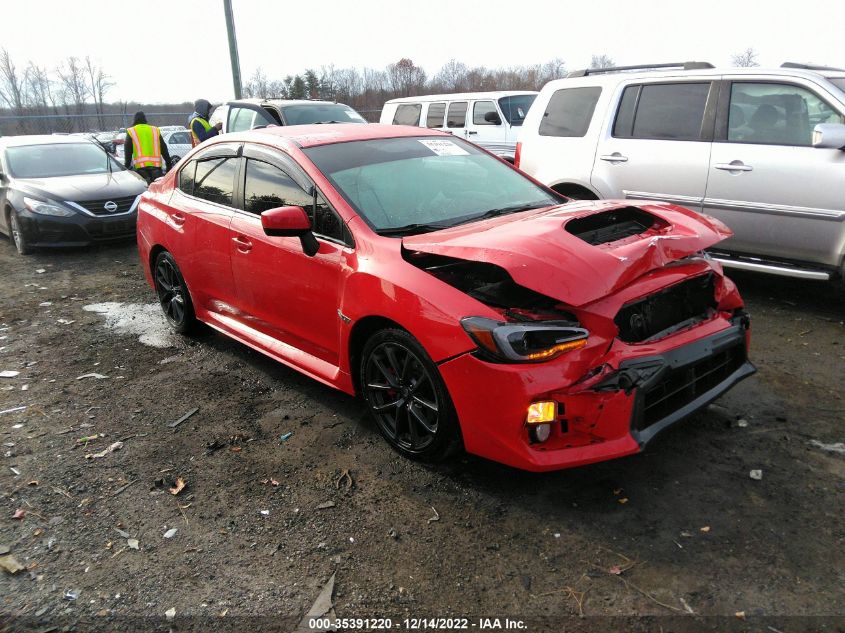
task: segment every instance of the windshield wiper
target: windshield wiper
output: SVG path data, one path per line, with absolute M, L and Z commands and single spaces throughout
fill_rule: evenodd
M 399 236 L 430 232 L 449 228 L 454 225 L 448 224 L 426 223 L 414 223 L 397 227 L 390 227 L 376 230 L 376 233 L 383 236 Z
M 459 223 L 460 224 L 464 224 L 476 221 L 528 210 L 542 208 L 549 205 L 537 203 L 526 203 L 518 204 L 491 209 L 481 214 L 473 216 Z

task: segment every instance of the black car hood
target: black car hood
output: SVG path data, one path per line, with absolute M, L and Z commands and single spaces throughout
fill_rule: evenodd
M 15 179 L 15 187 L 25 193 L 62 201 L 79 201 L 98 200 L 131 196 L 136 196 L 144 192 L 147 188 L 145 182 L 134 173 L 124 170 L 108 173 L 66 176 L 47 178 Z

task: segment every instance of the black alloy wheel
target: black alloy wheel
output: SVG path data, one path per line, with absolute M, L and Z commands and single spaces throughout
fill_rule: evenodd
M 29 245 L 28 241 L 21 228 L 19 219 L 15 211 L 11 210 L 8 218 L 9 222 L 10 236 L 15 247 L 20 255 L 26 255 L 31 253 L 32 249 Z
M 187 287 L 175 261 L 169 252 L 164 251 L 157 256 L 154 271 L 155 288 L 164 314 L 171 327 L 178 333 L 186 333 L 194 327 L 196 321 L 192 303 Z
M 445 386 L 436 367 L 420 344 L 405 330 L 381 330 L 367 342 L 362 355 L 360 375 L 361 391 L 381 433 L 392 446 L 405 456 L 428 461 L 438 461 L 453 453 L 460 445 L 457 417 Z

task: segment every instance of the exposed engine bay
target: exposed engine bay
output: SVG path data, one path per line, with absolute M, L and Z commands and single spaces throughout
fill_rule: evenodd
M 557 301 L 520 285 L 516 283 L 505 269 L 490 263 L 468 261 L 446 256 L 407 252 L 404 257 L 410 263 L 501 313 L 505 320 L 520 322 L 557 320 L 577 324 L 577 318 Z

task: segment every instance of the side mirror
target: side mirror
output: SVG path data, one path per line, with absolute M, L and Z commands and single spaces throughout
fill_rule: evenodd
M 836 149 L 845 150 L 845 124 L 829 123 L 816 125 L 813 132 L 812 143 L 814 147 L 819 148 Z
M 299 237 L 305 254 L 312 257 L 319 251 L 319 244 L 313 234 L 310 220 L 302 207 L 296 206 L 286 206 L 266 210 L 261 215 L 262 227 L 266 235 L 274 237 Z
M 503 122 L 497 112 L 493 111 L 488 111 L 484 116 L 485 121 L 495 125 L 499 125 Z

